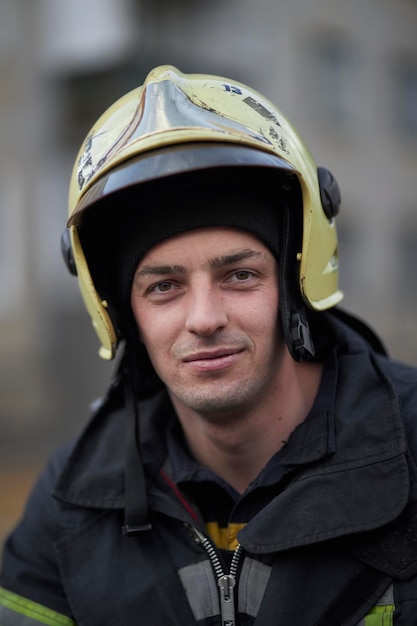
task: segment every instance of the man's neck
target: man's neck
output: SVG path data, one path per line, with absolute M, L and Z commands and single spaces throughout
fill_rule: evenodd
M 322 366 L 317 363 L 298 363 L 292 361 L 287 372 L 277 380 L 276 393 L 267 403 L 260 401 L 258 405 L 245 413 L 211 416 L 199 414 L 183 404 L 173 395 L 172 400 L 191 452 L 198 462 L 207 467 L 223 478 L 240 493 L 244 492 L 276 452 L 280 450 L 296 427 L 305 420 L 312 406 L 321 380 Z

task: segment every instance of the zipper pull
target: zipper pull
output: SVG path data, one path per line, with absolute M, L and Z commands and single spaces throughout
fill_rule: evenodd
M 222 626 L 235 626 L 234 594 L 235 578 L 231 575 L 223 575 L 218 580 L 218 584 L 220 591 L 220 600 L 221 610 Z

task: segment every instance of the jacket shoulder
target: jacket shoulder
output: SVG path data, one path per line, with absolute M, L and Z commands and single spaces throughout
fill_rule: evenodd
M 406 424 L 411 421 L 411 425 L 417 429 L 417 367 L 401 362 L 382 356 L 378 356 L 377 358 L 382 369 L 386 374 L 400 402 L 403 418 Z
M 397 396 L 400 407 L 402 420 L 405 432 L 409 454 L 411 457 L 411 464 L 410 469 L 413 471 L 415 484 L 417 484 L 417 367 L 385 357 L 378 357 L 382 368 L 387 374 L 390 381 L 393 386 L 394 392 Z
M 22 518 L 4 544 L 2 567 L 0 575 L 0 585 L 6 590 L 27 600 L 49 608 L 57 613 L 70 616 L 70 611 L 61 587 L 60 576 L 54 552 L 54 544 L 62 533 L 62 520 L 61 505 L 52 495 L 55 483 L 71 452 L 73 444 L 69 443 L 55 452 L 38 478 L 27 501 Z

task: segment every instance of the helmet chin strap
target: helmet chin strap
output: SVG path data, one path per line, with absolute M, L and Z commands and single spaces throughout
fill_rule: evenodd
M 162 383 L 150 363 L 149 358 L 138 337 L 138 330 L 131 320 L 123 330 L 123 335 L 126 339 L 125 352 L 123 359 L 125 392 L 127 416 L 126 432 L 125 479 L 125 517 L 122 529 L 123 535 L 134 536 L 145 531 L 149 531 L 152 527 L 150 523 L 144 467 L 141 452 L 141 430 L 139 404 L 139 400 L 151 396 L 162 388 Z
M 130 366 L 130 372 L 125 373 L 125 384 L 126 406 L 128 413 L 128 420 L 126 430 L 125 488 L 125 516 L 122 534 L 129 536 L 134 536 L 145 531 L 151 530 L 147 499 L 146 485 L 143 465 L 140 452 L 140 430 L 138 406 L 138 401 L 136 395 L 136 384 L 137 370 L 133 362 L 134 356 L 127 346 L 127 362 Z
M 280 318 L 282 329 L 287 346 L 291 355 L 296 361 L 311 360 L 315 358 L 315 349 L 310 329 L 307 311 L 299 293 L 298 283 L 299 283 L 297 254 L 301 245 L 302 219 L 302 202 L 301 191 L 297 183 L 288 183 L 284 189 L 285 193 L 281 218 L 281 233 L 279 267 L 279 282 Z
M 129 425 L 127 429 L 127 440 L 125 470 L 125 519 L 122 528 L 122 534 L 129 536 L 133 536 L 145 531 L 151 530 L 152 527 L 149 521 L 144 471 L 137 444 L 137 417 L 135 414 L 130 416 Z M 132 408 L 129 402 L 128 408 Z

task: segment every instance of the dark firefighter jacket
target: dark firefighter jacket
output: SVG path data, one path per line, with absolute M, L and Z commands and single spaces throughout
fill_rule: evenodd
M 163 437 L 171 411 L 164 391 L 140 403 L 142 455 L 146 476 L 150 528 L 129 536 L 122 533 L 125 503 L 124 474 L 126 408 L 121 404 L 118 384 L 102 404 L 77 442 L 58 453 L 51 461 L 31 494 L 23 519 L 5 545 L 0 593 L 0 626 L 36 626 L 43 624 L 62 626 L 123 626 L 246 625 L 267 626 L 413 626 L 417 625 L 417 371 L 373 351 L 366 340 L 343 323 L 332 319 L 330 323 L 338 338 L 338 379 L 335 406 L 335 451 L 326 455 L 327 435 L 306 443 L 306 455 L 294 465 L 276 496 L 238 534 L 240 545 L 232 577 L 216 568 L 214 551 L 204 538 L 204 526 L 170 477 Z M 292 465 L 292 441 L 310 433 L 296 429 L 287 443 L 282 462 Z

